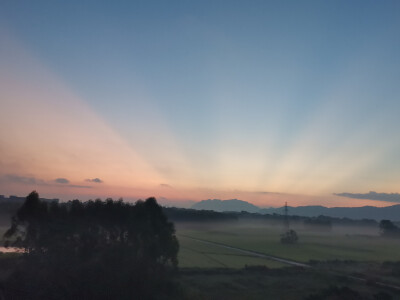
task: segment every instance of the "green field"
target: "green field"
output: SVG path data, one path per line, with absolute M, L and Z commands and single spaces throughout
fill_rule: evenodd
M 280 243 L 281 229 L 277 228 L 254 226 L 235 226 L 221 226 L 213 228 L 208 227 L 189 229 L 177 226 L 177 233 L 181 247 L 179 258 L 181 267 L 224 267 L 239 268 L 245 265 L 265 265 L 271 267 L 279 267 L 283 264 L 268 260 L 244 255 L 240 253 L 214 245 L 206 244 L 188 239 L 187 236 L 240 248 L 300 262 L 308 262 L 312 260 L 346 260 L 379 262 L 400 260 L 400 241 L 396 239 L 386 239 L 379 236 L 358 235 L 330 233 L 319 233 L 303 231 L 298 231 L 299 243 L 295 245 L 285 245 Z
M 362 296 L 362 299 L 400 299 L 400 282 L 399 278 L 400 270 L 400 250 L 400 241 L 396 239 L 386 239 L 379 236 L 372 230 L 370 235 L 362 234 L 351 228 L 330 233 L 319 233 L 298 229 L 299 241 L 296 245 L 280 244 L 281 227 L 242 225 L 202 225 L 198 224 L 194 226 L 177 224 L 177 236 L 181 245 L 178 257 L 181 270 L 179 280 L 187 299 L 302 299 L 308 295 L 321 293 L 330 287 L 348 288 Z M 223 245 L 299 262 L 308 263 L 312 268 L 291 267 L 287 264 L 264 258 L 260 258 L 234 249 L 226 249 Z M 266 266 L 266 268 L 246 268 L 246 266 Z M 331 299 L 343 299 L 339 296 Z M 395 263 L 382 263 L 390 261 Z M 216 243 L 211 244 L 205 241 Z
M 333 286 L 342 287 L 349 286 L 362 295 L 364 300 L 389 299 L 399 299 L 398 293 L 380 288 L 375 286 L 367 285 L 362 282 L 350 281 L 343 277 L 333 276 L 311 270 L 300 270 L 296 268 L 283 268 L 279 269 L 272 269 L 264 271 L 236 270 L 229 269 L 209 270 L 182 270 L 179 281 L 185 289 L 185 297 L 182 299 L 200 299 L 204 300 L 213 299 L 227 299 L 231 300 L 235 299 L 240 300 L 244 299 L 259 300 L 271 299 L 272 300 L 295 300 L 304 299 L 311 294 L 315 293 Z M 373 296 L 380 292 L 384 292 L 389 294 L 393 298 L 377 298 Z M 336 297 L 334 298 L 316 298 L 319 299 L 343 299 Z
M 236 250 L 223 248 L 219 246 L 204 243 L 187 238 L 183 236 L 179 236 L 180 249 L 178 258 L 180 267 L 224 268 L 243 268 L 247 265 L 263 265 L 272 268 L 282 267 L 284 264 L 271 260 L 259 258 L 244 254 Z
M 386 265 L 382 261 L 400 261 L 400 241 L 393 239 L 385 239 L 373 234 L 369 235 L 361 235 L 347 232 L 319 233 L 301 230 L 297 230 L 300 239 L 298 245 L 284 245 L 280 243 L 281 228 L 244 224 L 206 225 L 202 224 L 188 225 L 176 224 L 176 232 L 180 246 L 178 257 L 180 270 L 176 278 L 181 294 L 180 299 L 274 299 L 291 300 L 302 299 L 312 294 L 316 294 L 331 287 L 348 287 L 357 292 L 366 299 L 376 300 L 379 293 L 385 293 L 394 299 L 400 299 L 400 292 L 392 288 L 388 289 L 373 282 L 379 282 L 399 286 L 400 264 Z M 226 245 L 295 261 L 308 263 L 311 259 L 321 261 L 312 263 L 312 268 L 290 267 L 286 264 L 233 249 L 229 249 L 221 245 Z M 0 281 L 5 280 L 15 268 L 18 255 L 8 254 L 0 254 Z M 353 275 L 364 280 L 352 280 Z M 211 244 L 204 241 L 214 242 L 219 244 Z M 7 228 L 0 228 L 3 232 Z

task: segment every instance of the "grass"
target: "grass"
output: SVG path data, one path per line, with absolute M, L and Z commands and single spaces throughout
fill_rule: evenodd
M 332 286 L 342 287 L 347 286 L 356 291 L 366 299 L 381 299 L 374 296 L 380 293 L 386 293 L 399 300 L 400 296 L 395 290 L 380 287 L 373 282 L 383 282 L 400 286 L 399 274 L 400 264 L 387 265 L 381 263 L 385 261 L 400 261 L 400 241 L 393 239 L 385 239 L 375 235 L 347 235 L 343 233 L 319 233 L 297 230 L 301 241 L 296 245 L 284 245 L 280 243 L 281 229 L 253 226 L 216 226 L 181 227 L 177 225 L 177 234 L 180 244 L 179 261 L 180 271 L 179 280 L 187 299 L 302 299 L 313 293 L 317 293 Z M 245 255 L 240 251 L 198 241 L 189 238 L 187 236 L 288 259 L 303 262 L 315 261 L 312 269 L 293 267 L 274 261 Z M 243 268 L 247 265 L 262 265 L 269 268 Z M 342 275 L 349 275 L 363 278 L 367 281 L 355 280 Z
M 398 278 L 400 266 L 381 266 L 383 261 L 400 261 L 400 242 L 396 240 L 384 239 L 378 236 L 370 236 L 318 233 L 297 230 L 300 240 L 298 245 L 283 245 L 279 242 L 281 230 L 269 227 L 251 226 L 188 227 L 184 228 L 177 225 L 177 234 L 180 244 L 178 281 L 185 296 L 183 299 L 281 299 L 289 300 L 300 299 L 331 286 L 348 286 L 367 298 L 372 300 L 377 293 L 385 291 L 396 299 L 400 299 L 396 291 L 383 289 L 375 285 L 335 275 L 334 271 L 344 274 L 360 276 L 400 285 Z M 282 263 L 267 259 L 254 257 L 233 249 L 228 249 L 217 245 L 209 244 L 191 239 L 186 236 L 202 239 L 284 258 L 305 262 L 312 260 L 355 260 L 351 263 L 341 262 L 322 262 L 314 265 L 313 269 L 290 267 Z M 15 254 L 0 254 L 0 282 L 6 278 L 16 266 L 17 260 Z M 265 266 L 268 268 L 244 268 L 247 266 Z
M 195 270 L 187 269 L 182 270 L 178 279 L 185 292 L 185 299 L 270 299 L 278 300 L 281 299 L 288 300 L 303 299 L 309 295 L 332 286 L 351 286 L 351 288 L 359 293 L 366 299 L 374 299 L 373 295 L 383 291 L 387 292 L 397 300 L 398 295 L 394 291 L 390 291 L 374 286 L 366 285 L 361 282 L 349 281 L 345 278 L 317 272 L 313 270 L 308 270 L 289 267 L 290 268 L 273 269 L 262 271 L 236 270 L 222 269 L 224 270 L 215 270 L 199 269 Z
M 226 249 L 219 246 L 204 243 L 187 238 L 183 236 L 179 236 L 180 249 L 178 258 L 180 267 L 224 268 L 243 268 L 247 265 L 262 265 L 271 268 L 276 268 L 284 266 L 283 264 L 275 261 L 266 259 L 253 257 L 232 249 Z
M 180 255 L 184 266 L 204 266 L 198 257 L 200 252 L 205 252 L 228 251 L 224 249 L 217 250 L 218 246 L 213 249 L 205 250 L 200 247 L 210 247 L 202 245 L 193 246 L 193 242 L 188 241 L 182 235 L 190 236 L 196 238 L 224 244 L 243 249 L 255 251 L 270 255 L 302 262 L 307 262 L 311 260 L 347 260 L 380 262 L 387 261 L 400 261 L 400 241 L 396 239 L 387 239 L 377 236 L 355 235 L 350 235 L 331 233 L 315 233 L 303 231 L 298 231 L 300 239 L 298 245 L 284 245 L 280 243 L 280 229 L 256 227 L 231 227 L 227 226 L 214 229 L 205 228 L 189 229 L 178 228 L 177 232 L 182 248 Z M 232 268 L 234 263 L 229 259 L 221 261 Z M 196 256 L 191 263 L 187 262 L 191 260 L 190 254 Z M 247 258 L 242 257 L 240 261 L 244 262 Z M 189 251 L 191 247 L 198 251 Z

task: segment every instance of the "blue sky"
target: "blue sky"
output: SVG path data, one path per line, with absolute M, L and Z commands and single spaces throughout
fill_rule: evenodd
M 162 177 L 163 182 L 179 189 L 195 189 L 259 191 L 324 195 L 343 192 L 395 192 L 400 177 L 399 140 L 400 84 L 400 3 L 396 1 L 108 1 L 3 1 L 0 5 L 0 24 L 4 41 L 13 40 L 39 64 L 66 86 Z M 4 54 L 0 61 L 19 61 L 17 54 Z

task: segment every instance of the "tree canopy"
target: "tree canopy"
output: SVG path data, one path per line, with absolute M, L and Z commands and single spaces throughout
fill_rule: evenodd
M 389 220 L 381 220 L 380 224 L 379 222 L 379 226 L 381 233 L 381 235 L 385 237 L 400 237 L 400 228 L 398 227 Z
M 38 193 L 34 191 L 28 195 L 25 202 L 12 219 L 12 225 L 5 234 L 5 238 L 14 240 L 13 245 L 25 248 L 23 268 L 16 276 L 24 278 L 25 282 L 31 282 L 23 287 L 30 289 L 32 282 L 45 287 L 39 293 L 37 288 L 31 293 L 38 298 L 72 299 L 76 296 L 99 299 L 109 299 L 110 293 L 119 300 L 135 297 L 146 299 L 157 298 L 158 294 L 167 294 L 170 273 L 177 265 L 177 255 L 179 247 L 173 223 L 169 222 L 155 198 L 149 198 L 145 201 L 137 201 L 134 205 L 110 199 L 82 202 L 76 200 L 61 204 L 41 202 Z

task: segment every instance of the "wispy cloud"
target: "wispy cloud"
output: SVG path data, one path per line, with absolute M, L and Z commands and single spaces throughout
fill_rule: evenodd
M 163 183 L 159 185 L 161 186 L 160 187 L 168 188 L 172 188 L 172 186 L 168 184 Z
M 25 184 L 29 184 L 46 185 L 45 181 L 34 177 L 21 176 L 13 174 L 8 174 L 4 176 L 4 180 L 5 179 L 10 182 L 17 183 Z
M 398 193 L 379 193 L 372 191 L 368 192 L 370 193 L 334 193 L 334 195 L 342 197 L 344 197 L 356 199 L 363 199 L 374 200 L 392 202 L 396 202 L 400 203 L 400 194 Z
M 268 195 L 284 195 L 285 193 L 272 192 L 264 191 L 257 191 L 252 193 L 255 193 L 253 194 Z
M 50 186 L 62 187 L 71 188 L 92 188 L 92 186 L 80 185 L 70 184 L 69 180 L 65 178 L 61 178 L 61 177 L 51 181 L 46 181 L 42 179 L 39 179 L 33 176 L 24 176 L 13 174 L 8 174 L 3 176 L 3 180 L 14 183 L 28 185 Z
M 53 181 L 60 184 L 69 184 L 70 182 L 68 179 L 64 178 L 58 178 Z
M 101 183 L 104 183 L 102 182 L 104 181 L 99 178 L 94 178 L 92 179 L 87 179 L 84 181 L 88 182 Z
M 68 184 L 70 185 L 65 185 L 65 187 L 76 188 L 92 188 L 92 186 L 78 185 Z

